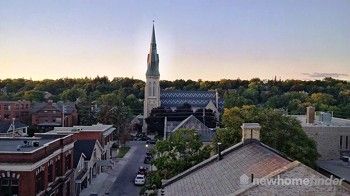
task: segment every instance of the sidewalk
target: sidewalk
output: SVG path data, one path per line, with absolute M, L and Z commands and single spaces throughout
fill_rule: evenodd
M 97 177 L 93 179 L 91 184 L 79 194 L 82 196 L 90 196 L 91 193 L 98 194 L 99 196 L 108 195 L 109 191 L 113 185 L 114 182 L 119 175 L 119 173 L 123 170 L 130 158 L 130 157 L 134 152 L 136 150 L 135 147 L 131 147 L 130 149 L 125 155 L 122 159 L 112 159 L 115 163 L 113 167 L 105 172 L 101 172 Z

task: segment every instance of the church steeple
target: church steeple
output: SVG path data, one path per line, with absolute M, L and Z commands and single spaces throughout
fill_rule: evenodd
M 151 40 L 150 49 L 147 59 L 147 69 L 146 76 L 160 76 L 159 69 L 159 56 L 157 52 L 156 40 L 154 23 L 153 22 L 152 36 Z

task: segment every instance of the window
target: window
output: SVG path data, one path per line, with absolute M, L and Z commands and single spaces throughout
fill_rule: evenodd
M 2 178 L 0 184 L 0 195 L 7 196 L 18 195 L 18 187 L 19 183 L 17 179 L 9 178 Z
M 39 193 L 45 189 L 44 178 L 44 171 L 40 171 L 38 175 L 36 177 L 36 181 L 35 186 L 36 184 L 36 193 Z
M 55 163 L 55 173 L 57 177 L 62 175 L 62 172 L 60 160 L 57 160 Z
M 349 149 L 348 140 L 348 136 L 346 136 L 345 143 L 345 149 Z
M 53 175 L 53 165 L 52 164 L 48 166 L 48 182 L 52 182 L 54 180 Z
M 149 82 L 149 96 L 152 96 L 153 95 L 152 90 L 152 84 L 153 83 Z
M 153 96 L 157 95 L 156 94 L 156 82 L 153 82 Z
M 342 144 L 343 142 L 342 141 L 343 137 L 341 135 L 340 137 L 340 149 L 342 149 Z
M 65 170 L 67 171 L 71 169 L 71 154 L 70 154 L 66 156 L 65 159 L 66 163 L 65 161 Z

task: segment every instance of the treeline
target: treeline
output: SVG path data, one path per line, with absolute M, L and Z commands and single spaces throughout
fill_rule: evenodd
M 196 90 L 212 90 L 217 89 L 221 96 L 225 98 L 225 105 L 229 107 L 247 105 L 254 105 L 275 108 L 282 108 L 293 114 L 303 114 L 307 105 L 315 105 L 317 110 L 329 111 L 333 111 L 335 116 L 347 118 L 350 118 L 350 82 L 328 78 L 321 80 L 310 81 L 294 80 L 279 81 L 273 80 L 262 80 L 255 78 L 250 80 L 231 80 L 225 79 L 217 81 L 204 81 L 200 80 L 196 81 L 190 80 L 160 81 L 161 89 Z M 135 113 L 142 113 L 142 100 L 144 96 L 144 81 L 131 78 L 115 78 L 110 80 L 106 77 L 91 78 L 71 79 L 67 78 L 54 80 L 45 80 L 37 81 L 22 79 L 10 79 L 0 80 L 0 100 L 15 100 L 24 99 L 34 101 L 43 101 L 49 97 L 55 101 L 62 100 L 76 101 L 78 99 L 98 100 L 103 95 L 122 91 L 124 96 L 129 98 L 132 105 L 131 110 Z

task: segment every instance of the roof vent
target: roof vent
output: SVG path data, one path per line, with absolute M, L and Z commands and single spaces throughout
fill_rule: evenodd
M 218 142 L 217 144 L 218 150 L 218 160 L 221 160 L 222 158 L 222 143 Z
M 33 143 L 33 147 L 39 147 L 39 141 L 34 141 Z

